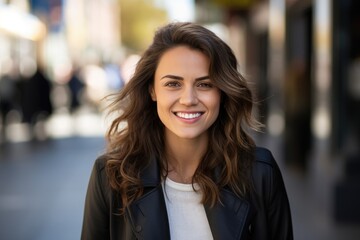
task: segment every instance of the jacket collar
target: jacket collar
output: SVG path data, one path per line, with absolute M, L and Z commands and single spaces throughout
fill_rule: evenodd
M 161 183 L 160 171 L 157 160 L 153 158 L 150 163 L 149 166 L 145 168 L 141 175 L 141 179 L 145 188 L 145 193 L 130 206 L 127 208 L 127 213 L 132 224 L 133 229 L 139 239 L 170 239 L 169 225 L 164 196 Z M 227 239 L 231 240 L 240 239 L 243 234 L 244 227 L 247 221 L 250 205 L 248 201 L 237 197 L 234 193 L 227 189 L 221 189 L 220 193 L 221 203 L 218 203 L 212 208 L 205 206 L 205 210 L 214 239 Z

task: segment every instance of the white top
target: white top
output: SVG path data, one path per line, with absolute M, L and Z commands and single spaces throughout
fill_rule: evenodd
M 202 195 L 200 191 L 196 192 L 194 190 L 192 184 L 184 184 L 175 182 L 168 178 L 167 177 L 163 186 L 167 211 L 169 220 L 171 240 L 211 240 L 213 239 L 210 227 L 208 222 L 203 204 L 201 203 Z M 195 184 L 195 188 L 199 190 L 199 186 Z

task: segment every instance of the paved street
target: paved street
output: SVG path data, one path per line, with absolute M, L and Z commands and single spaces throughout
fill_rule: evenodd
M 104 142 L 102 138 L 96 137 L 89 138 L 72 137 L 61 139 L 51 140 L 46 142 L 18 143 L 0 147 L 0 240 L 75 240 L 80 238 L 84 200 L 89 176 L 94 160 L 102 151 L 104 147 Z M 294 171 L 282 167 L 280 155 L 275 146 L 269 146 L 273 151 L 275 157 L 280 162 L 288 192 L 292 209 L 295 240 L 355 240 L 360 239 L 360 225 L 337 225 L 326 210 L 329 206 L 327 201 L 322 202 L 313 196 L 319 196 L 312 178 L 299 174 Z M 320 189 L 325 196 L 327 189 Z
M 80 239 L 80 233 L 82 221 L 83 206 L 87 183 L 93 162 L 102 151 L 104 144 L 102 138 L 70 138 L 39 143 L 20 143 L 0 148 L 0 239 L 5 240 L 65 240 Z

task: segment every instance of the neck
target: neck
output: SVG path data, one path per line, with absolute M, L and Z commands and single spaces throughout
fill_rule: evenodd
M 176 182 L 187 183 L 191 183 L 193 176 L 201 161 L 207 149 L 208 142 L 207 138 L 203 139 L 175 139 L 167 136 L 166 141 L 165 149 L 166 151 L 166 155 L 169 167 L 168 177 Z

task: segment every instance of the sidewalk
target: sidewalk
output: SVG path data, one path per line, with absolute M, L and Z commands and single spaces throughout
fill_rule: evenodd
M 260 142 L 261 145 L 270 149 L 278 163 L 283 175 L 284 180 L 287 190 L 291 208 L 295 240 L 355 240 L 360 239 L 360 224 L 343 224 L 335 222 L 332 214 L 333 186 L 333 178 L 329 171 L 336 171 L 336 169 L 332 169 L 334 166 L 315 164 L 315 159 L 310 159 L 309 171 L 305 174 L 297 170 L 286 167 L 282 158 L 281 139 L 269 138 Z

